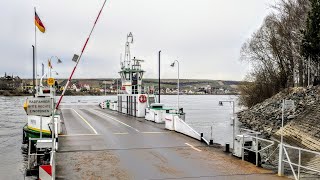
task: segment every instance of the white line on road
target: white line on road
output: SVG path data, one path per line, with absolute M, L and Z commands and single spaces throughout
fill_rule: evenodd
M 112 117 L 107 115 L 104 113 L 102 113 L 96 110 L 92 109 L 90 110 L 94 111 L 99 114 L 109 118 L 118 122 L 121 123 L 121 124 L 126 126 L 138 132 L 141 132 L 139 130 L 125 123 L 123 123 L 123 122 L 116 119 Z
M 187 143 L 184 143 L 189 146 L 193 149 L 199 152 L 203 151 L 195 147 L 194 146 Z
M 126 135 L 130 133 L 114 133 L 112 134 L 119 135 Z
M 99 134 L 68 134 L 64 135 L 58 135 L 63 137 L 76 136 L 99 136 Z
M 163 134 L 172 133 L 170 132 L 142 132 L 140 133 L 147 134 Z
M 98 134 L 96 130 L 91 126 L 89 122 L 80 115 L 75 109 L 71 108 L 85 123 L 93 130 L 95 134 Z

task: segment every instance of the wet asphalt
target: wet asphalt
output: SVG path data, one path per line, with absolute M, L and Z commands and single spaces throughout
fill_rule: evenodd
M 57 155 L 57 179 L 283 179 L 275 176 L 272 172 L 256 167 L 250 163 L 244 162 L 223 152 L 218 148 L 209 147 L 205 144 L 199 141 L 179 133 L 169 131 L 164 128 L 164 124 L 157 124 L 109 110 L 105 110 L 101 109 L 97 106 L 89 105 L 83 106 L 79 105 L 69 106 L 66 105 L 61 108 L 63 116 L 64 126 L 64 130 L 63 135 L 59 136 L 59 149 Z

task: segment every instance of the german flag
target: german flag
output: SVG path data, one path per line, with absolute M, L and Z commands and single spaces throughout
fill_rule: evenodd
M 45 33 L 45 28 L 39 17 L 35 11 L 35 24 L 42 33 Z

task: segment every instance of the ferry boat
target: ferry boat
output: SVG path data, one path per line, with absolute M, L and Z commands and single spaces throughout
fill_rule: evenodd
M 145 60 L 140 60 L 135 58 L 131 59 L 130 46 L 133 42 L 133 36 L 131 32 L 127 36 L 127 40 L 125 44 L 125 55 L 123 60 L 120 60 L 121 69 L 119 73 L 121 80 L 121 89 L 116 91 L 118 92 L 116 101 L 107 100 L 102 102 L 99 104 L 102 109 L 109 109 L 123 113 L 129 115 L 137 117 L 143 117 L 147 120 L 152 121 L 156 123 L 165 123 L 166 114 L 178 114 L 184 119 L 183 109 L 178 110 L 173 108 L 169 108 L 165 107 L 163 103 L 158 103 L 158 98 L 153 87 L 149 87 L 145 88 L 142 85 L 143 76 L 145 72 L 142 68 L 141 64 Z
M 55 92 L 56 86 L 43 85 L 42 81 L 45 75 L 40 79 L 39 85 L 35 89 L 35 93 L 33 97 L 28 97 L 24 104 L 24 108 L 26 112 L 27 116 L 27 122 L 23 129 L 23 143 L 27 143 L 29 138 L 46 138 L 51 137 L 52 117 L 53 109 L 55 106 Z M 53 116 L 57 124 L 57 131 L 59 135 L 61 132 L 61 124 L 60 113 L 58 110 Z M 54 78 L 47 78 L 52 80 Z

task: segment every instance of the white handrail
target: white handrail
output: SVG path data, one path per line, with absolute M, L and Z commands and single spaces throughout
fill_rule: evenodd
M 315 155 L 320 156 L 320 152 L 309 150 L 298 147 L 290 146 L 292 145 L 282 144 L 282 147 L 280 143 L 280 147 L 284 148 L 283 149 L 283 151 L 286 156 L 287 160 L 282 159 L 279 163 L 285 162 L 289 164 L 292 172 L 296 180 L 300 179 L 300 168 L 304 168 L 304 169 L 319 173 L 320 173 L 320 170 L 314 169 L 313 168 L 301 165 L 301 151 L 310 153 Z M 291 162 L 289 155 L 287 151 L 287 148 L 300 151 L 299 152 L 298 161 L 299 164 L 298 164 Z M 294 166 L 298 167 L 298 170 L 297 175 L 293 167 Z M 281 171 L 284 169 L 279 168 L 279 170 L 278 174 L 282 175 Z M 281 149 L 279 155 L 280 157 L 281 155 Z M 282 166 L 284 165 L 279 165 Z

